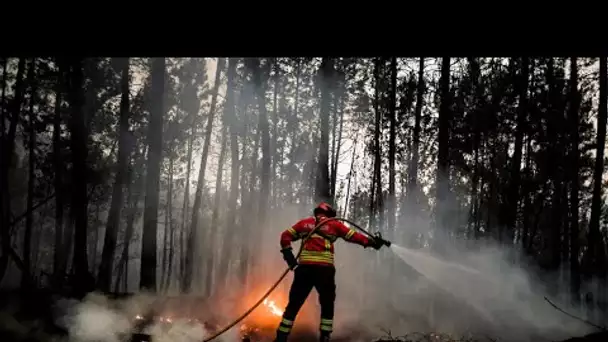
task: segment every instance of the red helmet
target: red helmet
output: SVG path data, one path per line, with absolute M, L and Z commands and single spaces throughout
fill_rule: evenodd
M 314 215 L 323 214 L 328 217 L 335 217 L 337 213 L 335 209 L 329 204 L 325 202 L 321 202 L 313 211 Z

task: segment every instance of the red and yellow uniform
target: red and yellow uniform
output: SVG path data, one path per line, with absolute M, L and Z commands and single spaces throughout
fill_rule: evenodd
M 358 244 L 365 247 L 369 245 L 370 241 L 368 237 L 354 230 L 349 228 L 339 221 L 329 221 L 318 228 L 315 232 L 304 244 L 299 260 L 299 264 L 309 264 L 330 266 L 334 266 L 334 243 L 338 238 L 342 238 L 347 241 L 353 243 Z M 317 223 L 315 217 L 309 217 L 299 221 L 290 228 L 282 232 L 280 239 L 281 248 L 286 248 L 291 247 L 291 242 L 304 238 L 313 230 Z
M 314 217 L 310 217 L 300 220 L 290 228 L 283 231 L 280 237 L 281 252 L 290 269 L 294 270 L 294 276 L 289 295 L 289 300 L 278 328 L 275 342 L 286 342 L 295 320 L 297 314 L 311 291 L 314 287 L 318 292 L 321 309 L 320 330 L 320 341 L 327 342 L 333 330 L 334 302 L 336 297 L 336 291 L 334 259 L 334 242 L 339 238 L 366 247 L 372 247 L 377 250 L 382 246 L 379 242 L 347 227 L 339 221 L 331 220 L 321 224 L 317 230 L 305 241 L 298 261 L 294 256 L 291 246 L 291 242 L 306 238 L 319 222 L 336 216 L 336 212 L 328 203 L 322 202 L 313 211 Z

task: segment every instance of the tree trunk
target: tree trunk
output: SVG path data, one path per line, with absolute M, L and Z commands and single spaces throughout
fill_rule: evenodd
M 317 167 L 316 201 L 333 201 L 330 194 L 329 169 L 329 123 L 330 107 L 331 93 L 333 89 L 331 82 L 333 78 L 334 68 L 333 64 L 334 62 L 332 58 L 324 57 L 321 64 L 320 69 L 321 76 L 320 78 L 321 98 L 320 121 L 319 161 Z
M 217 239 L 218 227 L 219 209 L 221 205 L 222 182 L 223 178 L 223 168 L 225 159 L 227 140 L 227 130 L 229 122 L 226 116 L 226 108 L 224 111 L 224 118 L 222 126 L 222 133 L 221 146 L 216 177 L 213 211 L 212 212 L 212 220 L 210 228 L 208 245 L 209 247 L 206 263 L 204 270 L 204 281 L 206 282 L 205 291 L 206 296 L 211 296 L 211 290 L 215 284 L 213 280 L 215 260 L 215 251 L 219 245 L 218 238 Z M 229 248 L 229 246 L 222 246 L 222 248 Z
M 130 90 L 129 83 L 129 58 L 122 59 L 121 92 L 119 134 L 118 161 L 112 193 L 112 198 L 106 225 L 104 241 L 101 260 L 98 277 L 98 287 L 103 291 L 109 291 L 111 287 L 113 264 L 116 246 L 117 236 L 120 223 L 121 212 L 121 208 L 123 204 L 123 190 L 126 179 L 129 159 L 131 147 L 129 125 L 129 94 Z
M 515 130 L 515 136 L 514 153 L 511 162 L 511 167 L 510 174 L 512 178 L 507 197 L 507 206 L 506 227 L 509 240 L 508 243 L 512 245 L 514 233 L 516 229 L 516 223 L 518 207 L 518 200 L 520 192 L 521 169 L 521 165 L 523 142 L 523 133 L 525 129 L 527 112 L 527 99 L 529 71 L 529 63 L 528 58 L 524 57 L 521 60 L 521 73 L 518 84 L 519 95 L 519 101 L 517 117 L 517 126 Z
M 236 240 L 235 233 L 235 227 L 239 189 L 239 160 L 238 131 L 234 100 L 235 92 L 235 87 L 236 67 L 239 60 L 232 58 L 228 61 L 227 76 L 226 99 L 224 109 L 224 113 L 225 117 L 230 118 L 225 122 L 229 123 L 228 127 L 230 134 L 231 164 L 231 178 L 230 193 L 227 206 L 228 212 L 225 228 L 224 241 L 222 245 L 220 264 L 217 276 L 217 284 L 225 284 L 227 273 L 230 263 L 230 248 Z
M 197 185 L 192 213 L 189 235 L 187 241 L 184 282 L 181 290 L 187 293 L 191 291 L 194 263 L 195 247 L 194 243 L 200 243 L 199 232 L 200 228 L 198 222 L 202 200 L 202 191 L 204 186 L 205 174 L 209 148 L 211 141 L 211 137 L 217 102 L 217 98 L 220 82 L 220 78 L 223 67 L 224 59 L 219 58 L 217 64 L 210 111 L 209 111 L 204 144 L 201 159 Z
M 262 156 L 261 171 L 261 187 L 258 210 L 258 226 L 262 227 L 266 225 L 266 213 L 269 208 L 270 181 L 271 161 L 270 140 L 269 123 L 266 105 L 265 88 L 266 90 L 265 80 L 261 79 L 261 71 L 257 65 L 257 73 L 254 74 L 257 95 L 259 114 L 259 125 L 261 137 Z
M 380 124 L 381 120 L 379 108 L 379 58 L 376 58 L 374 62 L 374 69 L 373 73 L 374 81 L 374 106 L 375 122 L 374 126 L 373 149 L 374 156 L 371 179 L 370 209 L 369 220 L 369 227 L 373 228 L 376 221 L 375 218 L 377 210 L 377 203 L 376 201 L 377 197 L 376 192 L 378 191 L 376 178 L 377 174 L 376 170 L 379 166 L 380 136 Z
M 278 149 L 277 145 L 278 137 L 278 127 L 279 123 L 278 114 L 278 103 L 277 105 L 279 88 L 280 72 L 280 66 L 278 58 L 275 58 L 273 62 L 274 70 L 274 77 L 275 75 L 273 90 L 273 109 L 272 113 L 273 129 L 273 133 L 271 139 L 271 150 L 276 151 L 277 155 L 272 157 L 271 175 L 272 197 L 272 207 L 275 208 L 277 207 L 277 202 L 278 198 L 277 193 L 277 168 L 279 164 L 278 155 Z
M 55 86 L 55 103 L 53 121 L 53 155 L 54 173 L 55 201 L 55 243 L 54 248 L 53 271 L 54 278 L 53 285 L 56 288 L 61 288 L 65 275 L 66 270 L 62 267 L 67 256 L 64 247 L 64 234 L 63 230 L 64 220 L 64 205 L 63 182 L 63 165 L 61 135 L 61 124 L 62 120 L 61 116 L 63 96 L 64 78 L 64 73 L 63 66 L 59 65 L 57 78 Z
M 301 62 L 300 58 L 296 58 L 296 81 L 295 92 L 294 107 L 294 111 L 293 118 L 296 123 L 298 119 L 299 97 L 301 77 Z M 292 132 L 290 152 L 289 156 L 290 162 L 290 170 L 293 170 L 297 167 L 295 166 L 297 139 L 298 134 L 297 128 L 297 124 L 292 124 L 293 129 Z M 290 201 L 292 204 L 296 200 L 295 196 L 296 192 L 294 188 L 295 184 L 294 177 L 295 179 L 293 172 L 290 175 L 291 180 L 290 185 L 288 190 L 291 195 Z
M 331 193 L 335 198 L 338 167 L 340 157 L 341 147 L 344 119 L 345 86 L 346 85 L 342 84 L 339 92 L 337 101 L 339 104 L 336 109 L 339 110 L 339 125 L 337 138 L 335 142 L 335 150 L 333 163 L 332 170 L 332 176 Z M 343 77 L 342 79 L 343 83 L 344 81 Z
M 606 132 L 608 105 L 608 84 L 607 80 L 608 72 L 607 57 L 600 57 L 599 87 L 599 101 L 597 127 L 597 149 L 594 168 L 591 214 L 589 225 L 589 231 L 587 240 L 589 244 L 587 262 L 590 266 L 589 272 L 596 273 L 591 275 L 605 275 L 606 270 L 599 269 L 602 263 L 601 261 L 604 257 L 600 255 L 602 252 L 602 247 L 600 227 L 602 212 L 602 184 L 604 169 L 604 152 L 606 144 Z
M 33 207 L 34 203 L 34 193 L 36 177 L 35 174 L 36 126 L 35 124 L 37 120 L 34 111 L 34 106 L 36 99 L 36 86 L 35 82 L 36 72 L 36 58 L 32 58 L 28 70 L 27 82 L 30 86 L 29 113 L 29 140 L 28 144 L 29 150 L 28 155 L 29 159 L 28 174 L 27 207 L 26 225 L 23 240 L 23 255 L 24 269 L 22 273 L 21 284 L 22 289 L 28 290 L 31 285 L 30 280 L 32 275 L 31 250 L 32 228 L 34 211 Z
M 8 80 L 7 73 L 8 58 L 2 57 L 2 88 L 0 98 L 0 142 L 4 143 L 5 127 L 6 122 L 5 113 L 6 88 Z
M 389 153 L 388 157 L 389 161 L 389 183 L 388 214 L 388 230 L 394 232 L 396 215 L 395 208 L 396 204 L 395 185 L 395 166 L 396 144 L 396 124 L 397 82 L 397 61 L 396 57 L 391 57 L 391 90 L 390 117 L 389 122 L 390 126 L 389 131 Z
M 191 117 L 191 123 L 190 136 L 188 140 L 187 153 L 187 164 L 185 185 L 183 201 L 182 214 L 179 242 L 180 242 L 180 267 L 179 265 L 180 274 L 179 272 L 180 282 L 183 282 L 185 273 L 185 257 L 186 259 L 185 240 L 186 230 L 189 226 L 187 221 L 190 195 L 190 181 L 192 164 L 193 142 L 196 131 L 196 117 L 198 113 L 188 113 Z
M 421 127 L 422 111 L 424 104 L 425 83 L 424 82 L 424 65 L 425 61 L 423 56 L 419 61 L 419 66 L 417 88 L 416 97 L 415 116 L 413 133 L 411 158 L 409 167 L 407 192 L 410 200 L 408 202 L 411 204 L 415 214 L 417 210 L 412 206 L 418 203 L 418 187 L 417 183 L 418 179 L 418 171 L 420 155 L 420 139 Z
M 579 248 L 578 238 L 579 240 L 579 146 L 579 116 L 580 98 L 578 88 L 578 74 L 577 57 L 571 57 L 570 93 L 569 119 L 571 146 L 570 175 L 571 186 L 570 191 L 571 210 L 570 217 L 570 258 L 571 294 L 574 305 L 579 305 L 580 299 Z
M 353 142 L 353 150 L 352 154 L 351 161 L 348 178 L 346 194 L 345 201 L 344 211 L 341 216 L 342 217 L 346 217 L 349 212 L 350 188 L 351 190 L 351 180 L 354 176 L 354 165 L 356 154 L 357 142 L 357 138 L 356 136 Z
M 88 133 L 85 120 L 84 109 L 84 87 L 83 66 L 84 58 L 74 57 L 70 59 L 70 84 L 69 95 L 71 111 L 71 115 L 69 123 L 71 135 L 71 150 L 73 157 L 73 164 L 72 177 L 73 181 L 71 211 L 74 224 L 74 248 L 72 266 L 75 272 L 77 292 L 89 290 L 91 276 L 88 270 L 87 241 L 88 229 L 88 220 L 87 165 L 87 152 Z
M 561 239 L 564 226 L 562 213 L 564 208 L 562 198 L 564 191 L 563 183 L 564 179 L 563 170 L 565 163 L 562 142 L 562 133 L 565 129 L 563 119 L 563 113 L 560 112 L 559 103 L 560 90 L 557 88 L 554 62 L 553 58 L 550 57 L 547 68 L 547 81 L 549 89 L 549 104 L 550 102 L 548 125 L 548 134 L 549 140 L 555 143 L 550 147 L 551 158 L 550 162 L 552 174 L 553 191 L 551 208 L 552 214 L 551 218 L 552 222 L 549 236 L 551 260 L 549 267 L 553 270 L 557 270 L 561 262 Z
M 166 204 L 165 209 L 165 214 L 166 216 L 164 233 L 165 235 L 163 249 L 163 269 L 164 283 L 161 283 L 161 287 L 164 293 L 168 290 L 170 284 L 171 268 L 171 262 L 173 246 L 173 238 L 174 232 L 172 218 L 172 210 L 173 206 L 172 202 L 173 190 L 173 171 L 174 167 L 171 152 L 169 152 L 169 167 L 168 174 L 169 172 Z M 168 151 L 172 151 L 170 147 Z M 167 252 L 167 248 L 169 248 L 169 252 Z
M 23 75 L 25 71 L 25 58 L 21 57 L 19 59 L 15 85 L 14 97 L 10 105 L 10 111 L 11 116 L 8 134 L 2 142 L 2 152 L 0 154 L 0 238 L 2 241 L 2 254 L 0 257 L 0 283 L 5 276 L 8 266 L 10 252 L 12 248 L 10 238 L 11 214 L 11 197 L 9 191 L 9 172 L 13 162 L 15 143 L 16 130 L 19 118 L 20 111 L 23 99 L 24 87 Z
M 139 202 L 144 191 L 144 179 L 145 177 L 142 170 L 144 167 L 144 162 L 147 151 L 145 151 L 141 154 L 136 153 L 134 157 L 133 162 L 135 165 L 128 174 L 128 183 L 130 184 L 136 169 L 140 172 L 133 184 L 129 188 L 129 194 L 127 200 L 129 207 L 126 219 L 125 238 L 124 245 L 119 263 L 119 269 L 118 274 L 115 280 L 115 292 L 118 292 L 120 282 L 122 274 L 124 273 L 125 285 L 125 293 L 128 288 L 128 268 L 130 244 L 134 230 L 134 225 L 138 210 Z
M 148 149 L 145 204 L 142 240 L 140 275 L 140 289 L 157 292 L 157 281 L 156 277 L 157 269 L 157 230 L 159 195 L 159 184 L 162 155 L 164 100 L 164 92 L 166 72 L 165 62 L 165 58 L 155 58 L 152 60 L 151 73 L 151 98 L 153 102 L 150 112 L 150 117 L 147 140 L 149 148 Z
M 443 57 L 442 62 L 440 85 L 441 102 L 439 112 L 439 123 L 438 144 L 437 163 L 436 188 L 436 195 L 435 218 L 438 229 L 445 229 L 445 224 L 447 206 L 445 202 L 449 192 L 449 152 L 450 122 L 451 118 L 450 107 L 451 102 L 450 93 L 450 57 Z

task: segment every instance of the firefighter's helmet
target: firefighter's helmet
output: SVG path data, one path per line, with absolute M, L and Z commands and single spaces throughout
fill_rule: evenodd
M 321 202 L 313 211 L 314 215 L 323 214 L 329 218 L 334 217 L 337 215 L 336 210 L 329 204 L 325 202 Z

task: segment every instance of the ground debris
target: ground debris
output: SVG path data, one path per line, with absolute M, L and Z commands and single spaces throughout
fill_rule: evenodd
M 489 337 L 477 338 L 479 337 L 465 336 L 459 337 L 444 333 L 430 332 L 426 333 L 416 332 L 410 333 L 400 336 L 392 336 L 389 331 L 386 335 L 378 339 L 374 340 L 374 342 L 494 342 L 498 341 Z

